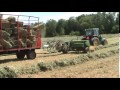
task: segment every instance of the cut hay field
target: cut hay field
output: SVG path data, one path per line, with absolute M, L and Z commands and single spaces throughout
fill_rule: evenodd
M 108 57 L 103 59 L 99 59 L 96 61 L 89 61 L 82 64 L 80 64 L 72 66 L 65 67 L 57 69 L 50 71 L 44 72 L 40 72 L 36 74 L 28 74 L 20 75 L 19 78 L 118 78 L 119 76 L 118 59 L 119 61 L 118 54 L 117 54 L 114 56 Z
M 59 61 L 57 62 L 61 63 L 62 61 L 67 60 L 68 61 L 73 60 L 77 60 L 80 58 L 85 57 L 82 55 L 86 55 L 88 54 L 84 54 L 68 53 L 69 54 L 55 53 L 49 54 L 49 53 L 40 49 L 41 50 L 36 50 L 37 55 L 36 59 L 32 60 L 26 60 L 28 59 L 22 60 L 17 60 L 15 55 L 8 55 L 6 56 L 0 55 L 0 68 L 8 66 L 6 67 L 8 67 L 13 69 L 16 74 L 20 77 L 43 77 L 45 76 L 41 76 L 48 72 L 48 73 L 53 71 L 54 74 L 54 69 L 56 71 L 55 72 L 61 70 L 61 68 L 53 69 L 50 71 L 49 70 L 45 72 L 42 72 L 38 66 L 38 64 L 42 62 L 45 63 L 49 63 Z M 72 73 L 75 70 L 79 73 L 83 73 L 84 72 L 84 68 L 78 68 L 83 71 L 82 72 L 78 72 L 77 69 L 78 71 L 77 67 L 81 66 L 82 67 L 86 67 L 82 64 L 89 65 L 91 65 L 91 68 L 95 67 L 92 64 L 93 62 L 100 63 L 100 61 L 106 61 L 105 63 L 111 64 L 112 61 L 114 63 L 114 67 L 110 69 L 114 69 L 109 72 L 114 73 L 114 70 L 116 74 L 112 76 L 107 76 L 110 77 L 116 77 L 118 76 L 117 71 L 119 66 L 118 65 L 119 62 L 117 61 L 120 60 L 116 57 L 119 57 L 118 52 L 119 51 L 116 51 L 119 48 L 118 45 L 112 45 L 112 46 L 97 50 L 94 52 L 90 54 L 91 56 L 92 54 L 94 58 L 94 55 L 99 54 L 101 55 L 101 53 L 106 54 L 104 53 L 112 52 L 113 54 L 108 55 L 108 57 L 104 56 L 106 57 L 103 56 L 103 60 L 102 58 L 97 58 L 100 60 L 91 61 L 92 59 L 91 57 L 89 62 L 89 60 L 82 61 L 86 63 L 84 63 L 80 64 L 80 63 L 74 66 L 68 65 L 67 67 L 63 67 L 67 70 L 64 72 L 68 72 L 70 71 L 65 68 L 71 67 Z M 108 45 L 114 44 L 119 42 L 119 39 L 118 34 L 114 34 L 109 35 L 102 35 L 108 39 Z M 63 37 L 47 38 L 42 38 L 42 41 L 47 41 L 49 39 L 53 40 L 54 39 L 59 40 L 63 40 L 67 41 L 77 37 L 74 36 L 72 37 Z M 60 71 L 60 76 L 58 74 L 51 76 L 51 74 L 47 75 L 49 76 L 44 75 L 47 77 L 79 77 L 83 77 L 84 76 L 75 75 L 75 76 L 70 74 L 70 76 L 68 74 L 67 76 L 63 74 L 63 76 L 61 76 L 63 72 L 64 71 Z M 101 70 L 101 71 L 102 74 L 97 75 L 99 76 L 95 76 L 97 77 L 101 77 L 100 76 L 105 73 L 102 73 L 103 72 L 108 71 L 109 67 L 108 68 L 108 69 Z M 110 56 L 114 56 L 114 55 L 116 56 L 114 61 L 114 58 L 110 60 L 110 63 L 109 60 L 108 60 Z M 85 77 L 94 77 L 94 75 L 90 74 L 90 76 L 86 74 Z M 94 71 L 92 72 L 96 72 L 93 70 L 94 69 L 88 69 L 89 74 L 92 70 Z M 104 66 L 106 64 L 103 64 L 103 68 Z M 105 78 L 107 75 L 106 73 Z M 36 74 L 37 72 L 38 74 L 38 75 Z M 39 66 L 41 67 L 40 64 Z M 75 58 L 79 58 L 77 59 Z M 91 64 L 89 64 L 90 62 Z M 51 67 L 53 68 L 53 66 Z M 86 69 L 87 70 L 87 66 Z M 114 52 L 115 50 L 115 53 Z

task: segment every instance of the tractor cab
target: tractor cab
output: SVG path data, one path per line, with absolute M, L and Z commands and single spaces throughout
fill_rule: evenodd
M 105 37 L 104 39 L 99 33 L 99 28 L 92 28 L 88 29 L 85 29 L 85 34 L 83 36 L 82 40 L 89 40 L 90 44 L 96 46 L 100 45 L 100 44 L 104 45 L 108 45 L 106 44 L 108 43 Z
M 99 36 L 99 28 L 93 28 L 89 29 L 85 29 L 85 35 L 88 36 Z
M 94 37 L 100 37 L 99 32 L 99 28 L 92 28 L 88 29 L 85 29 L 85 33 L 83 37 L 84 40 L 89 40 Z

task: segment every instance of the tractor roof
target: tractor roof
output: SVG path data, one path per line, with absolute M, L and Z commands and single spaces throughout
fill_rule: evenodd
M 88 28 L 90 29 L 85 29 L 85 31 L 88 30 L 99 30 L 99 28 Z

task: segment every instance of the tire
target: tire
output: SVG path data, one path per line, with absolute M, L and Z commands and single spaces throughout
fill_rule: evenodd
M 62 50 L 63 54 L 67 54 L 68 52 L 68 47 L 65 43 L 62 47 Z
M 24 59 L 25 55 L 25 51 L 19 51 L 21 52 L 17 52 L 16 55 L 17 59 L 21 59 L 20 60 Z
M 36 57 L 36 55 L 35 50 L 31 50 L 27 51 L 27 52 L 26 56 L 27 54 L 27 59 L 35 59 Z
M 88 46 L 87 48 L 86 46 L 83 51 L 85 53 L 87 53 L 89 50 Z
M 98 38 L 93 38 L 93 40 L 92 44 L 95 46 L 101 45 L 100 44 L 100 42 Z
M 108 45 L 108 41 L 106 39 L 102 42 L 102 45 L 105 45 L 103 46 Z

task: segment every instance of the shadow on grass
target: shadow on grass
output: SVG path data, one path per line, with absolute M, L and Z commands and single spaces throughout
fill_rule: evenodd
M 4 59 L 0 60 L 0 64 L 11 62 L 21 61 L 28 60 L 26 58 L 22 60 L 15 58 L 11 59 Z
M 44 57 L 57 56 L 71 54 L 84 54 L 86 53 L 78 52 L 80 53 L 76 52 L 68 52 L 67 54 L 63 54 L 62 52 L 58 53 L 42 53 L 42 54 L 46 54 L 43 56 L 37 56 L 36 58 Z M 11 59 L 13 58 L 9 59 L 10 58 L 6 59 L 2 59 L 0 60 L 0 64 L 11 62 L 24 61 L 29 59 L 26 58 L 22 59 L 22 60 L 15 58 Z M 5 55 L 0 55 L 1 56 L 9 56 L 11 55 L 3 54 Z M 37 54 L 41 54 L 41 53 L 37 53 Z M 34 60 L 33 58 L 32 60 Z
M 9 58 L 9 56 L 7 60 L 7 58 L 5 59 L 0 59 L 0 64 L 11 62 L 22 61 L 27 60 L 27 58 L 23 59 L 17 59 L 17 57 L 15 58 Z M 0 57 L 3 56 L 7 56 L 14 55 L 16 54 L 2 54 L 4 55 L 0 55 Z

